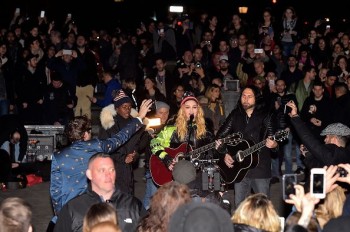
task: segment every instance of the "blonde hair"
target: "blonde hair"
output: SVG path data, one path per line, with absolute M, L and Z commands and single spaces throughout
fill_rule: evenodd
M 212 93 L 214 89 L 219 89 L 220 93 L 218 98 L 214 100 L 221 100 L 222 98 L 222 94 L 220 86 L 216 85 L 217 84 L 212 84 L 206 89 L 205 96 L 206 97 L 209 99 L 209 103 L 211 101 L 213 93 L 212 95 Z
M 239 206 L 234 213 L 231 219 L 233 223 L 242 224 L 248 225 L 262 230 L 274 232 L 279 232 L 281 228 L 279 217 L 271 201 L 267 198 L 266 194 L 258 193 L 250 196 L 245 199 Z
M 3 200 L 0 206 L 0 231 L 13 232 L 26 232 L 30 231 L 31 227 L 32 213 L 31 205 L 23 199 L 16 197 L 10 197 Z
M 327 192 L 326 198 L 325 198 L 323 203 L 317 205 L 317 208 L 315 209 L 315 213 L 321 227 L 322 228 L 330 219 L 338 217 L 342 214 L 343 210 L 343 206 L 346 198 L 343 187 L 337 186 L 334 190 L 328 193 Z
M 182 105 L 179 110 L 177 114 L 176 122 L 175 123 L 177 127 L 177 132 L 178 136 L 182 141 L 185 140 L 187 133 L 187 121 L 184 109 L 184 105 Z M 196 124 L 196 134 L 195 132 L 196 139 L 199 139 L 205 136 L 206 132 L 206 128 L 205 124 L 204 113 L 202 107 L 197 103 L 198 108 L 198 112 L 196 118 L 195 116 L 194 121 Z
M 88 211 L 84 217 L 83 224 L 83 232 L 91 232 L 92 227 L 97 224 L 101 222 L 110 222 L 116 225 L 118 225 L 117 214 L 116 209 L 111 205 L 109 203 L 101 202 L 102 203 L 98 203 L 91 206 Z

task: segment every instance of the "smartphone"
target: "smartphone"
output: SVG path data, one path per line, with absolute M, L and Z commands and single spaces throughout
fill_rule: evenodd
M 330 29 L 330 25 L 326 25 L 326 29 Z
M 63 49 L 63 53 L 61 54 L 66 55 L 72 55 L 72 50 L 67 49 Z
M 285 105 L 284 108 L 284 114 L 288 114 L 291 113 L 291 109 L 292 110 L 289 106 Z
M 16 8 L 15 12 L 16 14 L 20 14 L 20 8 Z
M 159 33 L 164 33 L 164 29 L 162 27 L 160 30 L 159 28 Z
M 269 80 L 269 86 L 275 86 L 275 80 Z
M 43 18 L 45 17 L 45 11 L 42 10 L 40 13 L 40 17 Z
M 161 122 L 160 118 L 150 118 L 149 117 L 148 122 L 147 126 L 149 127 L 152 127 L 161 125 Z
M 322 168 L 313 168 L 312 170 L 311 168 L 310 185 L 310 194 L 317 198 L 323 199 L 324 197 L 325 199 L 326 193 L 326 170 Z
M 289 199 L 289 195 L 291 194 L 295 194 L 295 190 L 294 185 L 297 184 L 297 174 L 285 174 L 282 176 L 282 180 L 283 196 L 283 200 Z
M 263 49 L 259 48 L 255 49 L 254 48 L 254 53 L 259 54 L 263 53 Z
M 71 12 L 70 14 L 69 12 L 67 15 L 67 18 L 71 18 L 72 16 Z

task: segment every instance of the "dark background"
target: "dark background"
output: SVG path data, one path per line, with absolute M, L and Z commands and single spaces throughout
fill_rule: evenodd
M 182 0 L 177 1 L 165 0 L 124 0 L 124 2 L 117 3 L 112 0 L 87 0 L 83 1 L 79 0 L 0 0 L 0 27 L 6 27 L 9 23 L 11 18 L 16 7 L 21 7 L 21 14 L 31 18 L 38 17 L 41 10 L 45 10 L 48 20 L 55 20 L 56 24 L 62 23 L 65 19 L 67 13 L 72 13 L 73 18 L 81 28 L 112 29 L 118 25 L 134 26 L 156 14 L 158 19 L 166 17 L 169 5 L 177 5 L 182 4 L 185 9 L 185 13 L 196 16 L 203 10 L 209 13 L 216 14 L 219 18 L 219 22 L 228 22 L 230 14 L 237 11 L 238 7 L 244 5 L 249 6 L 248 14 L 242 16 L 248 21 L 253 23 L 260 19 L 262 11 L 265 7 L 271 7 L 277 20 L 282 17 L 283 10 L 290 5 L 296 9 L 297 14 L 301 20 L 306 21 L 305 25 L 309 22 L 314 23 L 315 20 L 320 18 L 329 17 L 333 26 L 342 26 L 344 18 L 349 19 L 348 8 L 344 6 L 345 1 L 337 0 L 328 1 L 302 0 L 277 0 L 277 4 L 273 4 L 271 0 L 216 0 L 212 1 L 208 0 Z

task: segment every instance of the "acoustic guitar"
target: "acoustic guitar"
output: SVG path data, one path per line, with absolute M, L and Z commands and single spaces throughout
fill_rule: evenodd
M 215 148 L 215 142 L 213 142 L 201 147 L 194 150 L 186 143 L 183 143 L 176 148 L 165 148 L 165 152 L 173 159 L 176 161 L 183 159 L 187 159 L 191 161 L 200 159 L 201 154 Z M 149 164 L 151 176 L 155 184 L 161 186 L 166 183 L 171 182 L 173 179 L 172 173 L 161 160 L 157 155 L 151 155 L 150 159 Z M 242 133 L 235 133 L 224 138 L 220 139 L 222 143 L 229 144 L 233 145 L 242 139 Z
M 232 144 L 227 144 L 228 152 L 234 160 L 233 168 L 229 168 L 224 161 L 224 156 L 220 157 L 219 160 L 218 165 L 220 169 L 220 173 L 223 179 L 226 183 L 230 184 L 234 182 L 240 182 L 245 176 L 250 169 L 254 168 L 258 165 L 259 161 L 259 152 L 261 148 L 265 147 L 266 139 L 256 144 L 249 140 L 241 139 L 238 143 Z M 282 141 L 288 138 L 289 132 L 288 130 L 283 130 L 276 133 L 270 139 L 277 141 Z

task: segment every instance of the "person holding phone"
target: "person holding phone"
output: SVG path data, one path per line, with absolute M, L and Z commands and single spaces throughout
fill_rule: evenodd
M 345 125 L 341 123 L 333 123 L 327 126 L 320 134 L 321 136 L 325 136 L 324 144 L 315 137 L 310 130 L 306 127 L 304 122 L 299 116 L 297 112 L 297 106 L 293 101 L 289 101 L 286 106 L 291 107 L 291 113 L 288 114 L 291 118 L 291 122 L 297 133 L 301 141 L 305 147 L 309 151 L 302 153 L 305 157 L 304 162 L 308 169 L 316 168 L 320 168 L 331 165 L 336 165 L 342 163 L 350 163 L 350 156 L 348 155 L 350 151 L 350 147 L 348 145 L 350 134 L 350 128 Z
M 270 103 L 273 110 L 276 116 L 277 130 L 289 130 L 290 132 L 287 139 L 285 143 L 281 144 L 281 148 L 280 148 L 278 153 L 278 157 L 272 159 L 272 173 L 273 177 L 271 182 L 279 182 L 279 178 L 276 178 L 282 174 L 281 167 L 284 160 L 285 164 L 285 170 L 284 174 L 293 174 L 293 147 L 295 147 L 295 152 L 297 167 L 298 167 L 296 171 L 305 169 L 300 158 L 300 152 L 297 145 L 296 138 L 296 133 L 291 125 L 289 117 L 286 110 L 291 108 L 286 107 L 286 103 L 292 100 L 297 103 L 297 101 L 294 93 L 287 92 L 287 88 L 286 81 L 282 79 L 278 79 L 275 84 L 276 92 L 272 94 Z

